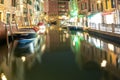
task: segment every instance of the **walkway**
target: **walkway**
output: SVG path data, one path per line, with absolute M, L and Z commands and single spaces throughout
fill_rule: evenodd
M 89 31 L 93 31 L 104 34 L 113 36 L 120 37 L 120 25 L 116 24 L 90 24 L 90 27 L 88 29 Z
M 120 26 L 119 25 L 111 24 L 92 24 L 91 27 L 88 28 L 88 31 L 89 33 L 98 37 L 101 37 L 105 39 L 110 40 L 115 42 L 120 43 L 119 38 L 120 40 Z

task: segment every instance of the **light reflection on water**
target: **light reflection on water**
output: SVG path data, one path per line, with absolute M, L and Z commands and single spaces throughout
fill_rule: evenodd
M 90 68 L 90 67 L 94 69 L 96 68 L 94 66 L 96 65 L 92 65 L 92 63 L 96 64 L 100 69 L 105 71 L 105 75 L 108 75 L 103 77 L 105 77 L 105 80 L 109 80 L 111 78 L 113 78 L 113 79 L 110 80 L 115 80 L 114 79 L 114 75 L 115 76 L 119 78 L 118 80 L 120 79 L 119 75 L 120 71 L 120 63 L 119 54 L 120 48 L 118 44 L 117 45 L 113 44 L 110 42 L 105 40 L 99 39 L 89 35 L 90 34 L 84 33 L 82 33 L 80 34 L 84 36 L 79 36 L 76 34 L 77 35 L 72 35 L 72 41 L 73 43 L 75 38 L 76 40 L 76 36 L 78 37 L 77 40 L 78 38 L 76 46 L 75 45 L 71 45 L 74 46 L 71 48 L 75 51 L 73 52 L 76 53 L 76 59 L 78 60 L 76 60 L 80 67 L 81 68 L 86 68 L 84 67 Z M 80 37 L 84 38 L 84 40 L 81 40 Z M 74 52 L 77 51 L 78 51 L 79 50 L 79 52 Z M 112 74 L 113 76 L 111 76 Z M 78 48 L 79 46 L 79 49 Z
M 96 37 L 91 36 L 87 33 L 73 32 L 66 31 L 62 31 L 50 30 L 47 35 L 42 35 L 38 38 L 41 40 L 37 44 L 37 46 L 31 46 L 31 45 L 26 48 L 31 49 L 35 48 L 33 49 L 36 51 L 29 52 L 29 54 L 30 55 L 23 55 L 28 53 L 30 50 L 24 51 L 27 52 L 22 55 L 23 56 L 18 56 L 14 55 L 15 51 L 16 47 L 15 49 L 16 42 L 15 41 L 13 45 L 12 43 L 10 49 L 7 49 L 7 46 L 5 45 L 0 48 L 0 63 L 1 67 L 0 72 L 7 80 L 89 80 L 119 80 L 120 78 L 119 76 L 120 72 L 120 55 L 119 57 L 120 48 L 118 44 L 117 45 L 105 40 L 96 38 Z M 23 51 L 19 51 L 17 52 L 21 52 Z M 29 47 L 34 47 L 32 48 Z M 20 49 L 23 50 L 25 49 Z

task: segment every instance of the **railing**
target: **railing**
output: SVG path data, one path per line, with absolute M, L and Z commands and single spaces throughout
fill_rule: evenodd
M 4 24 L 5 28 L 6 38 L 7 45 L 9 49 L 10 47 L 10 43 L 9 39 L 10 41 L 9 36 L 11 36 L 12 42 L 14 40 L 13 36 L 13 32 L 16 31 L 18 31 L 18 27 L 15 21 L 14 23 L 12 23 Z
M 93 23 L 89 23 L 90 29 L 95 29 L 96 30 L 108 32 L 120 34 L 120 24 L 99 24 L 101 23 L 97 24 Z

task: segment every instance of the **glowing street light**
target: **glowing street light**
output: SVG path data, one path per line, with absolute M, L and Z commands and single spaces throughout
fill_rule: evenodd
M 101 2 L 101 0 L 97 0 L 97 3 L 100 4 Z
M 3 72 L 1 75 L 1 79 L 3 80 L 7 80 L 7 78 Z
M 106 67 L 107 65 L 107 61 L 105 60 L 104 59 L 101 63 L 101 67 Z

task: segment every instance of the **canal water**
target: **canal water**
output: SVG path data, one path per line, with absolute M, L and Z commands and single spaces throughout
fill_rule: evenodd
M 120 80 L 120 52 L 120 45 L 113 42 L 108 41 L 88 34 L 88 33 L 77 31 L 70 31 L 58 29 L 51 28 L 48 32 L 47 34 L 43 35 L 40 34 L 35 40 L 27 42 L 20 42 L 16 40 L 8 45 L 10 46 L 8 48 L 6 44 L 1 45 L 0 48 L 0 75 L 1 80 Z

